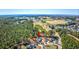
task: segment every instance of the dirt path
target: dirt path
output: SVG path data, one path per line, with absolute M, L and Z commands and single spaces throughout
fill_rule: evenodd
M 76 37 L 70 34 L 67 34 L 72 37 L 78 41 L 79 41 L 79 39 Z

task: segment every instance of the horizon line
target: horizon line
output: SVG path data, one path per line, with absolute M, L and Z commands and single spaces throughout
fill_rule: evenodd
M 0 14 L 0 16 L 3 15 L 1 16 L 7 15 L 5 16 L 10 15 L 64 15 L 62 16 L 66 15 L 77 16 L 79 16 L 79 15 L 75 14 Z

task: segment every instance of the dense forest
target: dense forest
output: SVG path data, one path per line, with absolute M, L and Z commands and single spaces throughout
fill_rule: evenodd
M 8 20 L 2 19 L 4 20 L 0 20 L 0 48 L 6 48 L 4 49 L 8 48 L 12 48 L 18 41 L 19 43 L 19 40 L 23 39 L 27 40 L 28 37 L 31 36 L 32 31 L 33 27 L 32 21 L 28 20 L 27 20 L 23 22 L 19 22 L 22 20 L 15 21 L 17 20 Z M 17 24 L 17 22 L 18 22 L 18 23 Z
M 69 34 L 73 35 L 72 34 L 76 37 L 78 36 L 78 33 L 70 31 L 66 30 L 68 29 L 61 30 L 63 29 L 58 29 L 55 31 L 59 32 L 60 36 L 61 36 L 62 46 L 63 49 L 79 49 L 79 41 L 78 41 L 74 38 L 68 35 Z
M 65 49 L 79 49 L 79 41 L 78 41 L 72 37 L 69 36 L 65 34 L 63 34 L 61 38 L 62 38 L 62 48 Z

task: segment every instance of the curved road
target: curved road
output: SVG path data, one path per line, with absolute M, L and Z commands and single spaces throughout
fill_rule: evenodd
M 61 38 L 58 33 L 59 32 L 56 32 L 56 36 L 58 36 L 59 37 L 58 42 L 58 49 L 62 49 L 62 45 Z

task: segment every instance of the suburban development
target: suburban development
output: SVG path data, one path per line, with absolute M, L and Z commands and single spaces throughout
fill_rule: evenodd
M 79 9 L 0 9 L 0 49 L 79 49 Z
M 4 16 L 0 16 L 0 48 L 3 49 L 78 49 L 79 47 L 79 16 L 73 16 L 63 15 L 65 16 L 61 15 L 6 15 Z

